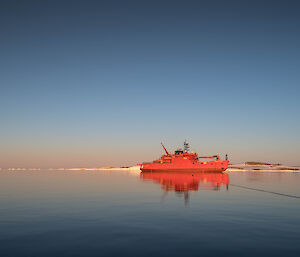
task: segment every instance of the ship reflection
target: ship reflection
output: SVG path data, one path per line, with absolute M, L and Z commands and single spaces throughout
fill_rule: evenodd
M 140 176 L 142 181 L 151 181 L 158 184 L 161 184 L 161 189 L 164 191 L 163 200 L 169 191 L 175 191 L 178 196 L 184 196 L 186 205 L 189 201 L 189 191 L 208 190 L 212 190 L 216 191 L 220 190 L 221 186 L 225 186 L 228 191 L 229 179 L 228 174 L 224 173 L 207 173 L 199 172 L 201 173 L 189 172 L 180 173 L 166 172 L 142 172 Z

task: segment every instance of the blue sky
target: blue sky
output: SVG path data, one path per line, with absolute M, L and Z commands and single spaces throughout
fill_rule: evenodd
M 300 61 L 299 4 L 294 1 L 103 1 L 3 1 L 0 10 L 1 41 L 0 46 L 0 112 L 1 124 L 0 167 L 34 167 L 128 165 L 151 160 L 161 154 L 160 141 L 173 150 L 186 139 L 190 141 L 192 148 L 200 154 L 228 154 L 233 162 L 258 160 L 300 165 L 299 73 Z

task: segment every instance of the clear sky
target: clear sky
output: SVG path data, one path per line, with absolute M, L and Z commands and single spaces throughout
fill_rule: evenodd
M 182 145 L 185 138 L 189 141 L 192 149 L 200 154 L 219 154 L 223 157 L 227 152 L 232 162 L 253 161 L 269 161 L 300 166 L 300 14 L 300 1 L 236 1 L 1 1 L 0 6 L 0 167 L 90 167 L 106 165 L 131 165 L 143 161 L 150 161 L 162 154 L 161 141 L 171 150 Z

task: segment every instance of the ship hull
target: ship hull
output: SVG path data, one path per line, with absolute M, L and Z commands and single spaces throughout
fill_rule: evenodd
M 221 173 L 225 171 L 228 167 L 228 165 L 229 161 L 211 161 L 213 162 L 209 162 L 206 164 L 199 164 L 185 163 L 181 165 L 168 164 L 152 163 L 146 163 L 142 165 L 141 164 L 140 170 L 143 172 L 178 172 L 183 173 L 188 172 L 186 173 L 195 172 L 204 172 Z

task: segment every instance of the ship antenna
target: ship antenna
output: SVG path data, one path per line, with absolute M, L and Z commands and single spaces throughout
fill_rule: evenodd
M 162 142 L 161 143 L 161 144 L 165 151 L 168 156 L 169 154 Z
M 184 142 L 184 150 L 185 152 L 189 152 L 190 148 L 189 143 L 187 143 L 186 139 Z

